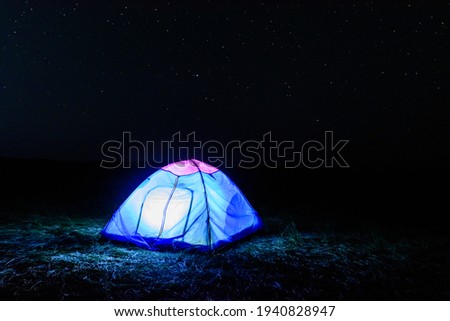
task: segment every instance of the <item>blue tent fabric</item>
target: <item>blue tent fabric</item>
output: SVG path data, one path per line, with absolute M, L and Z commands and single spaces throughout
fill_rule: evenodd
M 262 223 L 257 213 L 236 185 L 220 170 L 197 160 L 193 159 L 172 164 L 160 169 L 140 184 L 114 214 L 101 233 L 105 238 L 113 240 L 133 243 L 149 250 L 176 249 L 193 248 L 203 251 L 209 251 L 240 239 L 262 228 Z

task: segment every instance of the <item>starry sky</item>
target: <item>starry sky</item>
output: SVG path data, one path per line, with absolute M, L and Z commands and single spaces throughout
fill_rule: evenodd
M 381 3 L 374 1 L 242 1 L 238 4 L 230 1 L 30 1 L 1 1 L 0 7 L 0 156 L 85 161 L 100 159 L 100 146 L 107 140 L 121 139 L 123 131 L 130 131 L 136 140 L 168 140 L 175 132 L 188 133 L 195 131 L 198 139 L 214 139 L 224 142 L 232 140 L 259 139 L 269 130 L 277 140 L 288 139 L 300 144 L 310 139 L 321 139 L 325 130 L 333 131 L 337 138 L 350 140 L 348 147 L 350 166 L 365 167 L 424 168 L 449 165 L 450 75 L 450 1 L 396 2 Z

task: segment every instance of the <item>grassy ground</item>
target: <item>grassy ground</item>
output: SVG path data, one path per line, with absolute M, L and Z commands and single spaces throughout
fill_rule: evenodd
M 287 217 L 263 217 L 266 227 L 263 232 L 228 249 L 209 254 L 181 252 L 151 252 L 130 245 L 105 242 L 99 239 L 99 233 L 110 217 L 92 217 L 76 215 L 63 215 L 56 211 L 32 215 L 2 215 L 0 234 L 0 298 L 12 300 L 293 300 L 399 300 L 450 299 L 449 254 L 449 235 L 406 233 L 395 233 L 381 229 L 367 229 L 357 232 L 348 230 L 339 232 L 329 228 L 299 229 L 294 221 Z

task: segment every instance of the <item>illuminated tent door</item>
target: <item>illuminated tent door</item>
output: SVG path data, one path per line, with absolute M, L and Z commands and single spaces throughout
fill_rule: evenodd
M 146 238 L 173 238 L 181 236 L 184 234 L 189 218 L 189 214 L 192 202 L 192 192 L 186 189 L 177 188 L 176 185 L 172 188 L 166 187 L 155 188 L 148 193 L 142 205 L 140 217 L 136 231 L 136 233 Z

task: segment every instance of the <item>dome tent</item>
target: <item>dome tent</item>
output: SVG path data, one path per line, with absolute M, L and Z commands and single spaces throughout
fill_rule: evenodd
M 221 170 L 194 159 L 169 164 L 157 171 L 140 184 L 114 214 L 101 233 L 105 238 L 118 241 L 130 242 L 150 250 L 193 248 L 203 251 L 208 251 L 237 240 L 250 234 L 261 228 L 262 224 L 258 215 L 238 188 Z

